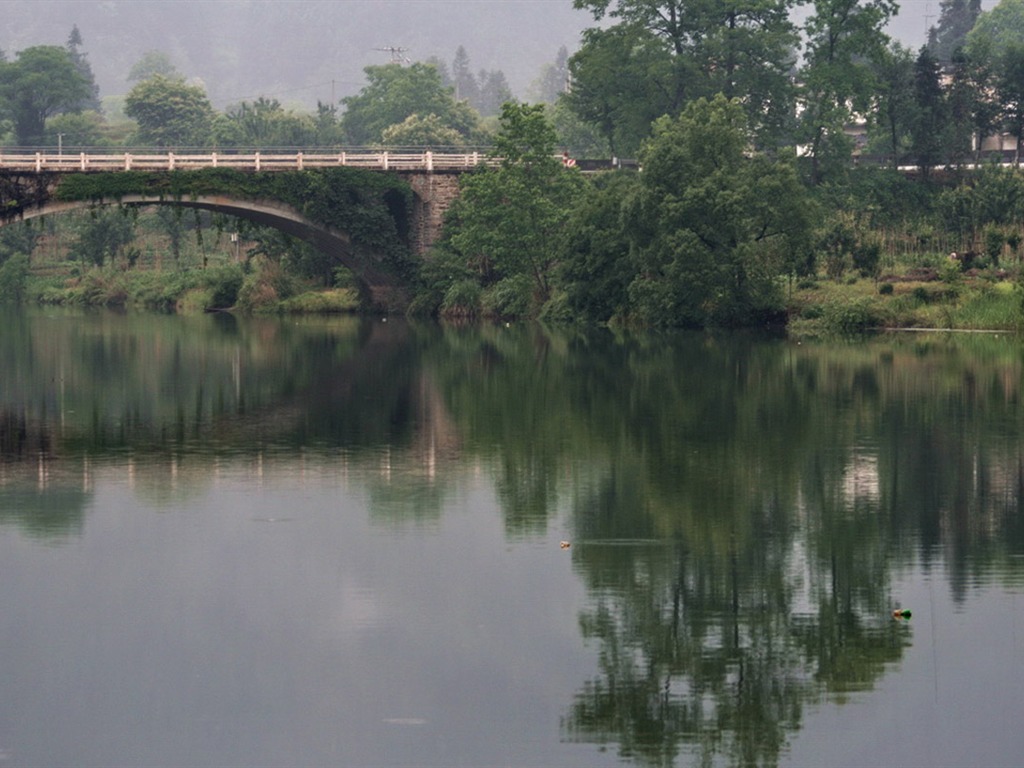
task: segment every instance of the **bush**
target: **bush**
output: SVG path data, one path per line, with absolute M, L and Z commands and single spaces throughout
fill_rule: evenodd
M 894 290 L 893 283 L 888 282 L 880 284 L 878 291 L 880 295 L 892 295 Z
M 201 279 L 204 285 L 210 289 L 210 308 L 229 308 L 235 305 L 245 277 L 243 269 L 240 264 L 225 264 L 209 268 L 203 271 Z
M 862 332 L 874 327 L 881 325 L 880 319 L 867 301 L 862 300 L 854 302 L 841 304 L 837 303 L 826 305 L 823 314 L 823 321 L 826 328 L 834 332 L 845 334 Z
M 238 291 L 235 305 L 240 309 L 251 312 L 277 312 L 279 302 L 291 296 L 295 291 L 295 282 L 276 262 L 265 260 L 260 264 L 258 269 L 245 277 Z
M 481 290 L 479 285 L 474 281 L 466 279 L 456 282 L 446 292 L 440 308 L 441 315 L 445 317 L 475 317 L 479 315 L 481 303 Z
M 13 303 L 20 302 L 24 296 L 29 270 L 29 256 L 22 254 L 12 256 L 0 265 L 0 303 Z
M 531 308 L 533 283 L 528 275 L 515 275 L 503 279 L 488 289 L 482 297 L 482 304 L 488 314 L 498 317 L 524 317 L 529 316 Z

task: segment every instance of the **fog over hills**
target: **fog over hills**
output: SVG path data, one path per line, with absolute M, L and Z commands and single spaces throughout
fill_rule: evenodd
M 0 0 L 0 47 L 9 57 L 22 48 L 43 44 L 64 44 L 73 25 L 77 24 L 103 96 L 122 94 L 131 88 L 125 76 L 144 52 L 157 49 L 168 53 L 182 74 L 202 81 L 216 107 L 264 95 L 288 104 L 315 105 L 317 100 L 329 102 L 357 92 L 364 84 L 363 67 L 392 60 L 388 48 L 406 49 L 400 55 L 415 60 L 437 57 L 450 64 L 458 45 L 466 47 L 473 71 L 502 69 L 517 97 L 527 98 L 529 85 L 564 44 L 572 53 L 578 46 L 580 31 L 594 23 L 590 14 L 573 9 L 571 0 Z M 903 0 L 901 12 L 887 31 L 914 49 L 924 43 L 927 25 L 937 22 L 940 0 Z
M 435 56 L 450 64 L 458 45 L 466 47 L 473 71 L 502 69 L 515 93 L 522 96 L 545 64 L 553 62 L 561 45 L 575 51 L 581 30 L 592 22 L 588 14 L 573 9 L 569 0 L 193 0 L 0 0 L 0 46 L 10 58 L 17 51 L 36 44 L 64 44 L 73 24 L 77 24 L 102 96 L 120 94 L 130 89 L 125 75 L 147 49 L 167 52 L 183 75 L 201 79 L 216 106 L 265 95 L 309 105 L 353 94 L 364 85 L 363 67 L 392 60 L 387 48 L 406 49 L 401 55 L 417 61 Z

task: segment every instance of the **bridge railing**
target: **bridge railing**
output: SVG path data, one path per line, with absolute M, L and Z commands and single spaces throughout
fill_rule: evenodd
M 264 152 L 157 153 L 150 151 L 110 154 L 37 151 L 33 152 L 0 152 L 0 169 L 30 172 L 66 171 L 180 170 L 206 168 L 231 168 L 241 170 L 268 171 L 299 170 L 342 166 L 385 171 L 434 171 L 467 170 L 482 164 L 495 164 L 496 160 L 481 152 L 454 153 L 446 152 L 404 152 L 358 150 L 334 152 Z

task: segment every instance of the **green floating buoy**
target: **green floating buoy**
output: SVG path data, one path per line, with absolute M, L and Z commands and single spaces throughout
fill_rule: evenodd
M 896 609 L 892 611 L 893 618 L 898 619 L 910 619 L 912 614 L 909 609 Z

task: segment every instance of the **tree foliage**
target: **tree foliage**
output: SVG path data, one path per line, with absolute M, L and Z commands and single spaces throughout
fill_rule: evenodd
M 397 63 L 364 68 L 369 83 L 356 95 L 341 100 L 345 108 L 341 123 L 348 140 L 355 144 L 380 143 L 385 130 L 391 126 L 402 123 L 412 115 L 435 115 L 447 126 L 455 130 L 466 140 L 473 136 L 478 127 L 477 116 L 469 106 L 455 99 L 452 90 L 444 86 L 439 73 L 434 67 L 420 63 L 404 66 Z
M 67 49 L 56 46 L 36 46 L 20 51 L 13 62 L 0 63 L 0 106 L 12 122 L 15 140 L 21 146 L 37 145 L 43 142 L 46 118 L 64 112 L 76 112 L 93 96 L 92 85 L 81 72 Z
M 932 55 L 942 64 L 951 64 L 957 51 L 963 47 L 981 12 L 981 0 L 941 0 L 939 6 L 940 11 L 937 25 L 929 29 L 928 47 Z
M 142 144 L 161 147 L 189 147 L 204 146 L 210 142 L 214 118 L 214 112 L 202 86 L 188 84 L 182 80 L 156 75 L 135 85 L 125 99 L 125 113 L 138 123 L 137 141 Z
M 802 72 L 803 88 L 802 99 L 803 105 L 801 137 L 808 147 L 812 162 L 812 179 L 817 183 L 836 166 L 845 167 L 853 149 L 843 130 L 856 113 L 866 113 L 876 89 L 875 71 L 870 65 L 885 55 L 887 40 L 882 29 L 898 8 L 893 0 L 815 0 L 813 13 L 804 25 L 807 37 L 806 62 Z
M 641 189 L 626 214 L 632 245 L 638 260 L 638 273 L 629 290 L 633 311 L 646 322 L 659 325 L 739 325 L 770 317 L 779 307 L 778 276 L 792 270 L 808 246 L 812 224 L 807 197 L 792 165 L 760 155 L 748 156 L 749 133 L 744 112 L 739 102 L 719 96 L 710 101 L 701 99 L 690 105 L 679 118 L 660 118 L 642 155 L 644 167 Z
M 789 127 L 793 97 L 790 75 L 798 42 L 797 31 L 789 18 L 793 0 L 728 0 L 711 4 L 675 0 L 573 0 L 577 8 L 589 10 L 597 21 L 607 18 L 616 21 L 612 27 L 587 32 L 581 52 L 574 57 L 574 90 L 578 76 L 584 77 L 586 91 L 576 100 L 582 114 L 597 109 L 611 125 L 626 116 L 611 86 L 602 88 L 599 81 L 616 68 L 624 68 L 632 79 L 649 82 L 648 87 L 634 93 L 623 93 L 629 100 L 655 89 L 660 92 L 662 104 L 655 114 L 675 114 L 692 100 L 721 93 L 729 97 L 742 97 L 753 139 L 763 144 L 774 145 Z
M 448 221 L 450 234 L 447 245 L 481 287 L 500 295 L 502 291 L 517 295 L 522 301 L 502 300 L 502 304 L 537 308 L 551 296 L 553 268 L 574 202 L 580 193 L 582 182 L 577 172 L 565 169 L 555 155 L 556 134 L 547 119 L 543 105 L 528 105 L 508 102 L 502 108 L 501 127 L 492 152 L 503 160 L 498 168 L 483 168 L 461 181 L 461 193 L 451 210 Z

